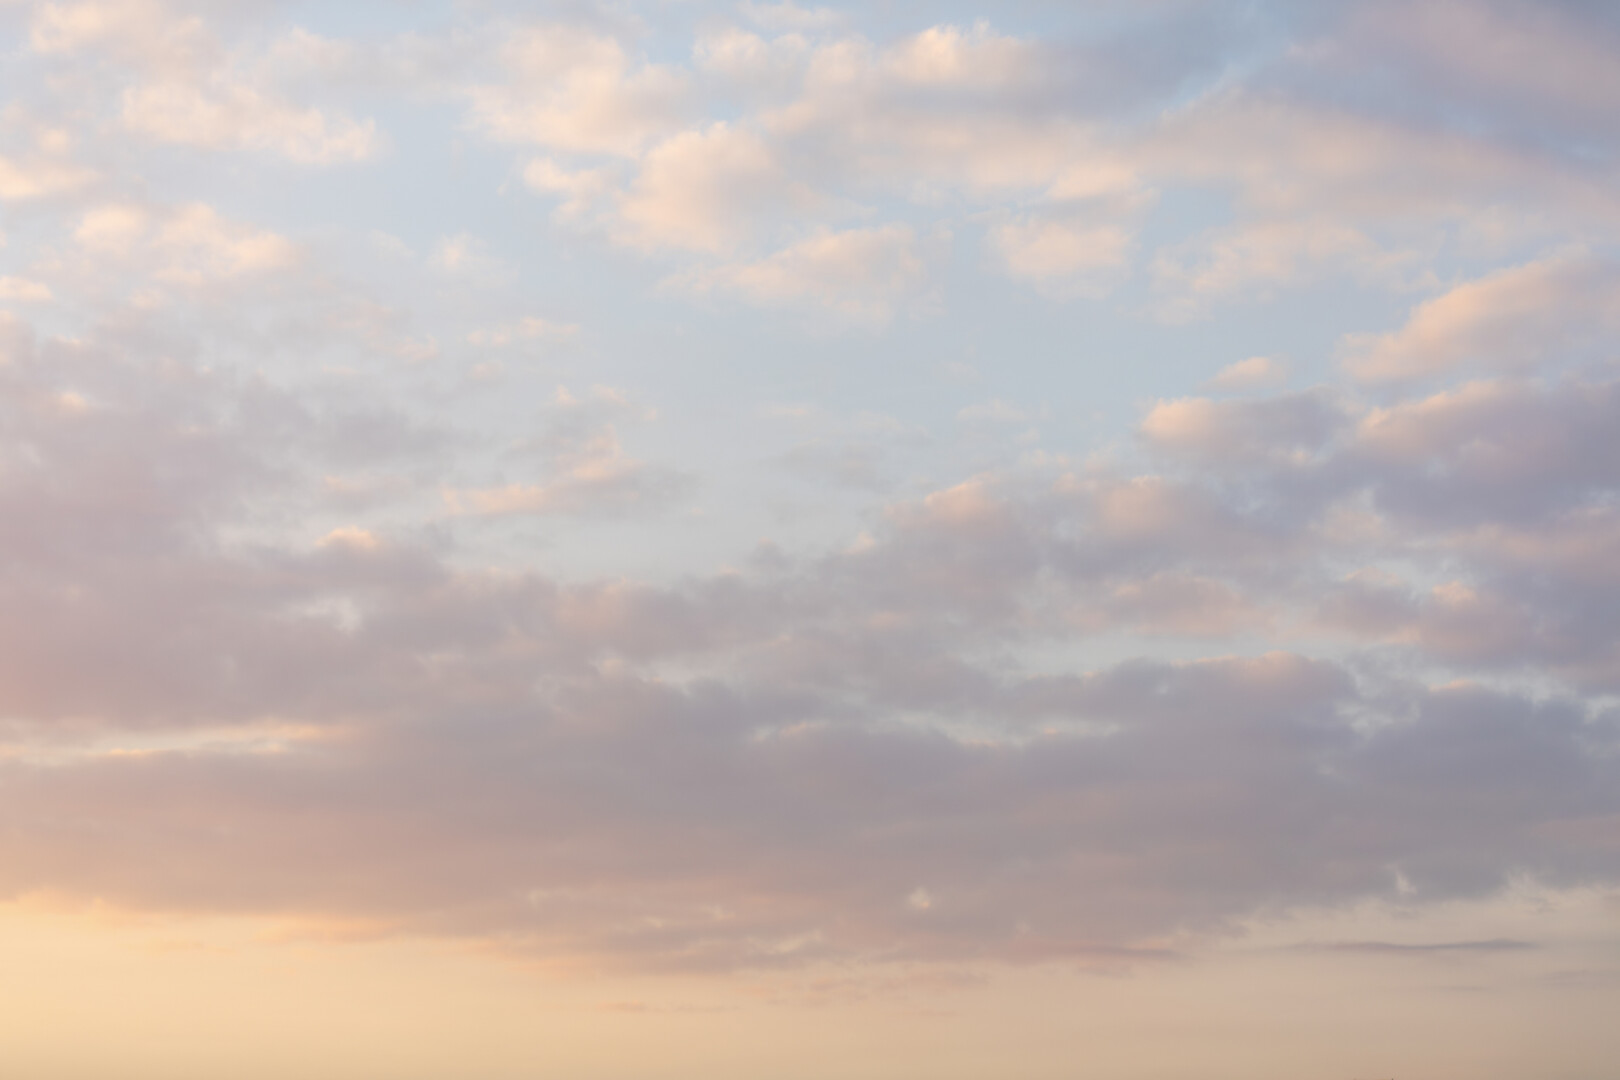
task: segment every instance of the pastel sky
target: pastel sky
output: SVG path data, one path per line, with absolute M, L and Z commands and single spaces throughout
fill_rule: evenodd
M 905 2 L 809 7 L 784 2 L 0 0 L 0 1073 L 41 1079 L 930 1078 L 1600 1080 L 1620 1072 L 1620 160 L 1620 5 L 1572 0 Z

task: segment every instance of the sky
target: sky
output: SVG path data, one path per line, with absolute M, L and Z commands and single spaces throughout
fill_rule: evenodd
M 1600 1080 L 1620 1063 L 1620 339 L 1620 7 L 1574 0 L 906 2 L 816 7 L 784 2 L 0 0 L 0 1072 L 37 1078 L 429 1080 L 702 1078 Z

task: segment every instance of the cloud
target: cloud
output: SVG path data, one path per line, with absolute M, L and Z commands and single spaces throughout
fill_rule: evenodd
M 105 204 L 86 210 L 73 234 L 85 256 L 97 260 L 102 271 L 110 259 L 127 267 L 138 261 L 156 282 L 195 287 L 209 282 L 283 271 L 298 262 L 298 246 L 279 233 L 226 219 L 208 204 L 195 203 L 176 207 L 149 207 L 136 204 Z
M 348 56 L 343 46 L 297 27 L 260 50 L 228 50 L 202 17 L 150 0 L 127 3 L 45 3 L 36 8 L 30 38 L 34 51 L 62 66 L 110 61 L 128 78 L 119 95 L 119 113 L 126 130 L 159 142 L 216 150 L 242 150 L 282 157 L 301 164 L 318 165 L 365 160 L 376 153 L 381 143 L 373 120 L 356 120 L 334 109 L 289 102 L 281 84 L 324 77 L 344 66 Z
M 556 212 L 556 219 L 567 222 L 589 220 L 595 207 L 614 189 L 613 173 L 606 169 L 588 169 L 568 170 L 550 158 L 538 158 L 528 162 L 523 171 L 524 182 L 533 190 L 542 194 L 563 196 Z
M 1533 880 L 1555 888 L 1620 882 L 1620 735 L 1610 697 L 1620 685 L 1620 390 L 1604 349 L 1616 333 L 1607 158 L 1576 161 L 1558 139 L 1608 123 L 1554 67 L 1485 81 L 1475 57 L 1438 57 L 1450 103 L 1523 96 L 1525 114 L 1566 104 L 1577 114 L 1541 141 L 1343 93 L 1306 47 L 1229 53 L 1177 4 L 1121 19 L 1135 28 L 1066 42 L 942 25 L 868 41 L 825 12 L 752 4 L 739 12 L 776 40 L 707 22 L 697 43 L 654 26 L 509 24 L 465 13 L 442 53 L 405 38 L 378 49 L 153 6 L 52 4 L 33 8 L 28 104 L 0 119 L 10 272 L 0 288 L 0 894 L 46 890 L 127 908 L 285 916 L 639 970 L 1045 962 L 1110 969 L 1164 960 L 1270 916 L 1384 899 L 1413 908 Z M 1427 282 L 1446 265 L 1500 265 L 1417 304 L 1402 327 L 1345 342 L 1350 381 L 1286 390 L 1282 361 L 1255 356 L 1221 370 L 1202 396 L 1151 383 L 1136 431 L 1114 443 L 1069 441 L 994 468 L 926 434 L 961 402 L 909 401 L 908 375 L 972 357 L 991 383 L 955 420 L 1028 425 L 1036 402 L 1060 432 L 1073 418 L 1022 383 L 1032 361 L 1020 308 L 979 308 L 976 258 L 944 270 L 950 236 L 981 226 L 994 266 L 1057 302 L 1129 280 L 1143 251 L 1161 300 L 1197 312 L 1333 275 L 1373 292 Z M 618 251 L 586 257 L 542 230 L 511 279 L 447 290 L 444 276 L 478 268 L 478 246 L 459 221 L 394 222 L 406 240 L 378 241 L 370 214 L 316 228 L 305 218 L 338 180 L 302 172 L 290 194 L 179 195 L 154 139 L 317 163 L 361 159 L 381 144 L 333 88 L 344 69 L 374 91 L 388 50 L 439 66 L 422 92 L 514 155 L 511 174 Z M 668 293 L 791 310 L 790 326 L 873 325 L 960 298 L 959 319 L 853 342 L 851 389 L 782 382 L 786 358 L 681 314 L 648 322 L 624 307 L 623 259 L 650 258 Z M 712 526 L 690 496 L 727 487 L 769 464 L 838 485 L 839 513 L 746 555 L 763 510 L 737 502 Z M 438 338 L 480 355 L 546 344 L 544 381 L 651 380 L 694 418 L 672 425 L 610 387 L 539 398 L 533 371 L 481 387 L 429 360 Z M 1430 21 L 1454 9 L 1465 38 L 1540 56 L 1561 42 L 1590 76 L 1609 39 L 1577 50 L 1559 13 L 1496 6 L 1418 11 L 1412 50 L 1446 49 Z M 751 444 L 759 400 L 815 401 L 819 416 L 873 407 L 873 393 L 907 406 L 901 420 L 836 421 Z M 1407 943 L 1383 931 L 1337 938 L 1339 951 L 1445 956 L 1517 947 L 1489 931 Z M 1157 328 L 1188 372 L 1274 346 Z M 1303 373 L 1342 329 L 1308 309 L 1284 336 Z M 1469 220 L 1529 209 L 1508 254 L 1468 249 Z M 384 273 L 356 282 L 348 243 L 392 251 Z M 479 234 L 520 220 L 489 198 L 475 206 Z M 217 161 L 186 173 L 201 188 L 233 173 Z M 62 87 L 84 95 L 83 113 L 55 112 Z M 592 331 L 530 313 L 576 309 Z M 749 367 L 692 361 L 713 348 Z
M 1282 655 L 1177 668 L 1131 665 L 1062 687 L 1066 714 L 1110 725 L 1111 735 L 1045 735 L 1027 746 L 959 742 L 936 735 L 803 721 L 800 708 L 720 688 L 673 690 L 619 677 L 549 687 L 520 728 L 460 718 L 419 731 L 264 756 L 169 754 L 94 759 L 42 772 L 7 765 L 6 805 L 15 821 L 50 815 L 88 835 L 114 816 L 165 858 L 133 860 L 118 845 L 47 846 L 31 827 L 7 833 L 4 881 L 12 889 L 48 879 L 128 903 L 304 911 L 461 936 L 498 937 L 506 950 L 582 954 L 641 969 L 782 967 L 823 957 L 897 955 L 913 960 L 1062 959 L 1125 953 L 1176 927 L 1213 929 L 1256 904 L 1387 894 L 1393 863 L 1421 895 L 1469 895 L 1502 880 L 1504 865 L 1524 858 L 1555 879 L 1606 858 L 1595 848 L 1542 841 L 1543 826 L 1612 807 L 1612 775 L 1575 742 L 1600 735 L 1510 700 L 1472 699 L 1469 712 L 1485 721 L 1463 728 L 1443 697 L 1418 699 L 1419 719 L 1370 738 L 1357 737 L 1335 711 L 1355 701 L 1343 672 Z M 183 828 L 204 798 L 230 843 Z M 1472 762 L 1464 772 L 1436 773 L 1440 750 Z M 406 790 L 417 826 L 393 811 Z M 1356 823 L 1355 843 L 1339 837 L 1344 820 Z M 1295 812 L 1273 813 L 1283 796 Z
M 1140 424 L 1143 435 L 1155 445 L 1182 453 L 1197 454 L 1214 461 L 1240 461 L 1247 458 L 1272 457 L 1295 462 L 1306 460 L 1327 446 L 1349 424 L 1344 405 L 1330 394 L 1315 390 L 1248 401 L 1218 401 L 1206 398 L 1186 398 L 1156 403 Z
M 622 395 L 610 388 L 596 387 L 588 399 L 581 400 L 559 386 L 542 434 L 514 448 L 516 459 L 538 461 L 546 478 L 540 482 L 520 482 L 482 488 L 447 488 L 443 495 L 452 513 L 497 516 L 517 514 L 603 514 L 661 507 L 687 493 L 691 479 L 674 470 L 654 467 L 625 454 L 611 418 L 632 411 Z
M 0 199 L 15 201 L 36 198 L 81 187 L 93 179 L 94 174 L 88 170 L 64 165 L 40 163 L 20 163 L 0 156 Z
M 49 287 L 39 282 L 15 276 L 2 276 L 0 280 L 0 301 L 31 303 L 47 302 L 53 298 L 53 294 Z
M 761 305 L 807 305 L 826 308 L 859 323 L 885 323 L 900 305 L 917 297 L 926 287 L 928 271 L 925 251 L 910 226 L 889 225 L 873 228 L 821 232 L 760 260 L 692 270 L 667 280 L 668 289 L 699 294 L 730 293 Z
M 1248 390 L 1270 388 L 1286 381 L 1288 369 L 1287 363 L 1274 357 L 1254 356 L 1228 365 L 1204 384 L 1204 389 L 1225 392 L 1238 392 Z
M 1095 295 L 1105 290 L 1127 261 L 1131 245 L 1131 235 L 1119 226 L 1076 224 L 1053 220 L 1029 220 L 996 226 L 990 233 L 991 244 L 1010 275 L 1036 281 L 1044 288 L 1087 295 Z
M 715 29 L 698 40 L 692 70 L 632 65 L 619 44 L 578 29 L 553 28 L 558 40 L 590 39 L 547 67 L 550 89 L 518 88 L 521 81 L 473 90 L 473 123 L 499 138 L 539 142 L 554 153 L 529 164 L 524 177 L 533 190 L 562 197 L 559 219 L 600 227 L 614 241 L 647 250 L 674 249 L 732 258 L 725 271 L 694 269 L 689 278 L 701 293 L 725 276 L 756 283 L 738 288 L 758 294 L 800 290 L 761 283 L 775 259 L 760 254 L 812 230 L 852 237 L 875 229 L 848 229 L 848 221 L 871 217 L 873 196 L 894 196 L 925 207 L 963 196 L 992 205 L 1007 194 L 1055 199 L 1063 205 L 1010 216 L 1003 210 L 990 240 L 997 259 L 1012 273 L 1057 296 L 1098 293 L 1120 274 L 1132 245 L 1123 207 L 1142 201 L 1133 163 L 1056 106 L 1073 66 L 1043 43 L 1003 35 L 982 25 L 933 27 L 879 48 L 854 35 L 814 38 L 791 33 L 771 41 L 731 28 Z M 721 80 L 741 101 L 736 119 L 701 119 L 698 94 L 705 80 Z M 667 84 L 645 108 L 619 102 L 627 86 L 656 72 Z M 587 144 L 567 134 L 575 112 L 590 114 L 593 139 L 623 128 L 626 136 Z M 571 86 L 574 68 L 603 102 L 600 117 Z M 623 171 L 593 163 L 591 156 L 616 155 L 634 166 Z
M 63 129 L 46 128 L 32 132 L 31 146 L 20 155 L 0 155 L 0 199 L 9 202 L 23 202 L 60 196 L 89 187 L 99 177 L 95 171 L 72 160 L 73 138 Z
M 1566 379 L 1545 386 L 1518 380 L 1480 380 L 1425 397 L 1369 411 L 1358 420 L 1354 455 L 1384 474 L 1387 500 L 1407 513 L 1438 516 L 1453 514 L 1476 520 L 1521 521 L 1583 504 L 1615 480 L 1613 419 L 1619 406 L 1616 383 Z
M 217 43 L 200 17 L 176 15 L 168 5 L 150 0 L 116 3 L 89 1 L 36 4 L 30 28 L 30 46 L 38 53 L 60 56 L 95 48 L 106 48 L 130 60 L 153 67 L 204 64 L 217 55 Z
M 754 101 L 789 98 L 803 79 L 805 65 L 812 54 L 812 43 L 800 33 L 790 32 L 769 40 L 733 26 L 724 26 L 700 35 L 694 47 L 694 64 L 703 73 L 719 77 L 733 86 L 744 88 Z
M 984 21 L 967 31 L 951 25 L 935 26 L 906 38 L 890 49 L 884 57 L 884 67 L 898 82 L 915 85 L 1003 86 L 1041 79 L 1043 63 L 1049 55 L 1036 44 L 996 33 Z
M 536 144 L 559 151 L 634 157 L 649 141 L 678 127 L 686 114 L 687 76 L 672 67 L 633 60 L 618 39 L 588 29 L 561 24 L 514 27 L 499 50 L 499 60 L 505 79 L 468 88 L 472 123 L 498 140 Z
M 534 316 L 525 316 L 514 323 L 470 331 L 467 337 L 468 343 L 499 348 L 519 342 L 562 342 L 570 340 L 578 335 L 581 326 L 571 323 L 560 323 Z
M 1144 143 L 1141 154 L 1155 176 L 1173 175 L 1230 186 L 1245 211 L 1264 221 L 1359 220 L 1388 227 L 1455 219 L 1469 212 L 1502 205 L 1546 205 L 1557 202 L 1591 223 L 1612 220 L 1617 202 L 1598 176 L 1520 146 L 1499 142 L 1462 130 L 1427 130 L 1401 122 L 1404 118 L 1320 103 L 1308 96 L 1235 88 L 1208 96 L 1173 114 Z
M 1112 634 L 1283 637 L 1292 605 L 1307 611 L 1327 568 L 1356 553 L 1321 547 L 1314 526 L 1349 483 L 1396 491 L 1470 448 L 1493 422 L 1466 398 L 1411 405 L 1458 415 L 1420 421 L 1346 409 L 1321 392 L 1154 410 L 1144 436 L 1189 457 L 1184 474 L 989 475 L 890 504 L 867 544 L 660 583 L 556 580 L 536 572 L 460 566 L 422 540 L 347 515 L 307 534 L 231 539 L 250 507 L 296 506 L 346 463 L 388 463 L 418 451 L 399 418 L 363 419 L 278 387 L 90 343 L 34 338 L 13 322 L 0 375 L 11 409 L 0 476 L 0 544 L 15 572 L 0 583 L 0 705 L 4 726 L 0 889 L 53 889 L 132 907 L 286 914 L 479 941 L 513 953 L 584 957 L 636 969 L 734 970 L 848 959 L 1125 964 L 1236 926 L 1258 912 L 1398 895 L 1403 904 L 1490 893 L 1526 872 L 1552 885 L 1615 880 L 1620 866 L 1603 824 L 1620 818 L 1614 717 L 1575 696 L 1426 683 L 1366 665 L 1265 647 L 1177 661 L 1147 657 L 1029 670 L 1008 642 L 1074 649 Z M 1525 663 L 1556 672 L 1597 654 L 1559 652 L 1567 608 L 1498 572 L 1516 558 L 1543 572 L 1543 551 L 1505 532 L 1470 540 L 1414 510 L 1397 519 L 1403 554 L 1466 561 L 1477 577 L 1428 591 L 1364 576 L 1360 630 L 1427 661 Z M 603 511 L 645 499 L 658 474 L 627 459 L 613 428 L 639 412 L 620 393 L 556 394 L 531 439 L 503 459 L 535 479 L 454 488 L 469 514 Z M 1609 410 L 1607 389 L 1501 387 L 1514 409 Z M 1595 623 L 1587 639 L 1613 645 L 1620 628 Z M 1594 464 L 1581 481 L 1595 491 L 1609 475 Z
M 1608 336 L 1620 329 L 1620 268 L 1586 253 L 1572 253 L 1505 269 L 1457 287 L 1416 307 L 1401 330 L 1381 335 L 1353 335 L 1347 339 L 1346 368 L 1356 377 L 1369 382 L 1424 378 L 1466 366 L 1492 371 L 1526 371 L 1552 362 L 1567 363 L 1603 348 Z
M 790 206 L 796 191 L 766 143 L 755 134 L 718 123 L 702 131 L 683 132 L 659 144 L 644 156 L 637 180 L 619 200 L 620 231 L 628 242 L 645 247 L 671 246 L 697 251 L 719 253 L 733 250 L 759 230 L 761 219 L 770 220 L 770 211 Z M 811 199 L 808 193 L 800 192 L 800 199 Z
M 1348 272 L 1358 278 L 1399 281 L 1402 269 L 1413 265 L 1409 253 L 1386 251 L 1359 229 L 1336 221 L 1285 220 L 1247 223 L 1198 236 L 1156 256 L 1153 265 L 1156 289 L 1168 297 L 1158 306 L 1162 318 L 1178 322 L 1206 313 L 1213 299 L 1239 294 L 1268 294 L 1278 289 L 1296 287 L 1333 268 Z
M 1570 5 L 1515 3 L 1471 4 L 1442 0 L 1408 5 L 1377 3 L 1354 8 L 1335 39 L 1315 43 L 1313 60 L 1345 69 L 1372 60 L 1402 90 L 1409 109 L 1447 109 L 1467 115 L 1471 121 L 1511 132 L 1514 137 L 1561 141 L 1613 135 L 1613 118 L 1605 106 L 1620 89 L 1615 63 L 1620 57 L 1620 30 L 1610 21 Z
M 215 150 L 240 149 L 273 154 L 301 164 L 317 165 L 364 160 L 375 155 L 380 144 L 374 121 L 335 116 L 314 106 L 301 108 L 274 99 L 248 86 L 218 78 L 205 85 L 179 81 L 149 83 L 126 89 L 122 104 L 122 120 L 132 131 L 155 140 Z

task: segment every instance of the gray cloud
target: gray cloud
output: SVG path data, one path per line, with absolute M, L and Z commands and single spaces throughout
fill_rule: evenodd
M 322 542 L 224 543 L 222 529 L 268 501 L 299 499 L 329 460 L 385 460 L 415 451 L 409 427 L 382 411 L 355 418 L 270 386 L 45 342 L 13 325 L 5 433 L 4 714 L 12 719 L 2 776 L 4 891 L 50 888 L 171 909 L 273 912 L 486 939 L 507 948 L 588 953 L 635 966 L 724 967 L 791 964 L 825 956 L 1127 964 L 1259 912 L 1404 894 L 1411 901 L 1486 894 L 1521 873 L 1558 885 L 1614 880 L 1620 728 L 1567 692 L 1544 702 L 1483 687 L 1432 689 L 1347 662 L 1283 652 L 1181 663 L 1142 659 L 1062 675 L 1027 672 L 1015 658 L 1017 642 L 1072 642 L 1130 627 L 1199 634 L 1193 608 L 1253 603 L 1276 613 L 1347 550 L 1320 537 L 1322 518 L 1358 484 L 1387 508 L 1397 546 L 1446 541 L 1448 556 L 1505 568 L 1514 548 L 1464 546 L 1453 521 L 1538 522 L 1563 511 L 1495 493 L 1566 476 L 1565 504 L 1610 482 L 1603 467 L 1574 468 L 1562 438 L 1600 437 L 1611 395 L 1606 384 L 1494 385 L 1479 410 L 1440 397 L 1409 406 L 1446 414 L 1402 435 L 1403 406 L 1359 417 L 1308 395 L 1220 404 L 1176 449 L 1212 448 L 1180 477 L 987 478 L 894 507 L 867 547 L 671 584 L 578 583 L 460 568 L 410 537 L 340 529 Z M 1545 630 L 1579 611 L 1498 568 L 1495 582 L 1531 622 L 1525 632 L 1469 646 L 1393 585 L 1365 583 L 1339 607 L 1341 624 L 1458 663 L 1569 665 Z M 1480 489 L 1434 480 L 1436 466 L 1492 436 L 1536 440 L 1537 421 L 1499 422 L 1502 407 L 1546 414 L 1557 439 L 1517 477 L 1492 470 Z M 1438 513 L 1404 491 L 1423 483 L 1476 509 Z M 542 453 L 570 453 L 595 427 L 546 435 Z

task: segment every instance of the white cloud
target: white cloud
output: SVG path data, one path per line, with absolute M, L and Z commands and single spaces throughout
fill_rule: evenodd
M 134 78 L 121 92 L 120 115 L 127 130 L 156 141 L 215 150 L 242 150 L 270 154 L 312 166 L 368 159 L 381 146 L 374 121 L 353 119 L 332 108 L 291 103 L 278 85 L 286 75 L 332 74 L 347 56 L 343 46 L 299 28 L 278 37 L 264 50 L 231 52 L 223 46 L 201 16 L 177 11 L 151 0 L 132 0 L 126 3 L 46 3 L 36 10 L 31 33 L 35 51 L 67 61 L 80 54 L 110 58 L 133 68 Z
M 66 139 L 53 139 L 48 131 L 39 137 L 33 150 L 21 157 L 0 155 L 0 200 L 17 202 L 46 198 L 82 189 L 98 179 L 95 171 L 72 161 L 66 153 Z
M 379 140 L 373 120 L 358 121 L 315 107 L 298 107 L 278 100 L 250 86 L 217 77 L 206 83 L 173 80 L 147 83 L 126 89 L 122 102 L 122 120 L 131 130 L 158 141 L 216 150 L 237 149 L 270 153 L 301 164 L 319 165 L 366 160 L 377 152 Z
M 1097 225 L 1048 219 L 1032 219 L 1003 224 L 990 230 L 991 243 L 1009 274 L 1034 281 L 1043 287 L 1065 293 L 1097 295 L 1105 291 L 1127 263 L 1132 241 L 1130 233 L 1116 225 Z
M 51 289 L 45 284 L 25 278 L 14 276 L 0 276 L 0 301 L 31 303 L 39 303 L 51 300 L 53 296 Z
M 226 221 L 210 206 L 194 204 L 176 210 L 158 227 L 153 240 L 154 246 L 173 261 L 160 275 L 177 280 L 200 281 L 205 276 L 234 276 L 280 269 L 289 266 L 297 256 L 297 248 L 284 237 L 271 231 Z
M 190 285 L 285 270 L 296 264 L 300 255 L 296 244 L 276 232 L 229 220 L 208 204 L 195 203 L 171 208 L 144 207 L 130 204 L 108 204 L 91 208 L 83 214 L 73 235 L 84 253 L 94 259 L 94 272 L 103 273 L 118 264 L 126 268 L 139 264 L 142 274 L 162 283 Z
M 219 46 L 201 16 L 177 14 L 158 0 L 88 0 L 84 2 L 47 2 L 36 5 L 30 27 L 30 44 L 37 53 L 59 56 L 96 48 L 105 49 L 122 58 L 150 68 L 194 68 L 218 58 Z
M 1289 367 L 1286 362 L 1274 357 L 1254 356 L 1231 364 L 1224 368 L 1205 384 L 1205 389 L 1228 392 L 1272 388 L 1286 381 Z
M 1504 270 L 1461 285 L 1416 307 L 1401 330 L 1382 335 L 1356 334 L 1346 339 L 1346 368 L 1358 378 L 1369 382 L 1429 377 L 1468 365 L 1492 371 L 1525 371 L 1548 362 L 1569 361 L 1588 355 L 1620 329 L 1620 268 L 1583 252 L 1556 256 Z
M 755 95 L 768 99 L 783 96 L 796 89 L 812 50 L 811 42 L 798 33 L 785 34 L 770 40 L 728 25 L 700 36 L 694 47 L 694 62 L 699 71 L 712 75 L 717 75 Z
M 600 227 L 615 241 L 637 247 L 729 255 L 755 295 L 794 291 L 760 282 L 767 263 L 743 258 L 814 225 L 829 233 L 871 214 L 872 195 L 887 192 L 924 205 L 966 194 L 982 202 L 1010 192 L 1063 201 L 1061 213 L 1042 207 L 996 228 L 991 245 L 1007 270 L 1056 296 L 1101 292 L 1128 260 L 1129 232 L 1120 222 L 1142 206 L 1139 174 L 1126 156 L 1103 145 L 1093 130 L 1046 110 L 1031 112 L 1020 97 L 1055 92 L 1066 70 L 1055 53 L 1040 43 L 1007 37 L 980 23 L 971 29 L 936 26 L 879 49 L 852 35 L 815 42 L 793 33 L 772 40 L 724 26 L 703 35 L 694 50 L 694 72 L 723 80 L 742 101 L 736 119 L 698 121 L 691 73 L 632 61 L 620 42 L 592 31 L 559 27 L 532 30 L 526 40 L 552 60 L 521 59 L 521 47 L 506 50 L 507 83 L 474 89 L 473 122 L 497 138 L 541 143 L 554 155 L 533 160 L 523 174 L 532 190 L 561 197 L 558 219 Z M 628 159 L 635 168 L 627 174 L 579 159 L 608 154 Z M 664 88 L 642 100 L 638 85 L 661 80 Z M 694 271 L 700 289 L 725 272 Z
M 124 254 L 148 231 L 151 215 L 142 207 L 126 204 L 107 204 L 85 211 L 74 234 L 76 239 L 88 249 L 99 252 Z
M 531 189 L 542 194 L 563 196 L 556 212 L 558 220 L 570 222 L 588 220 L 604 197 L 615 188 L 614 172 L 607 169 L 585 169 L 569 170 L 550 158 L 538 158 L 530 161 L 524 168 L 523 179 Z
M 649 141 L 675 128 L 686 115 L 687 75 L 669 66 L 633 61 L 618 40 L 583 28 L 555 24 L 516 28 L 499 53 L 506 80 L 469 88 L 473 123 L 501 141 L 533 143 L 560 151 L 635 157 Z
M 1252 222 L 1207 233 L 1160 252 L 1152 262 L 1156 288 L 1165 296 L 1158 309 L 1161 317 L 1176 322 L 1209 312 L 1214 301 L 1240 295 L 1267 295 L 1281 289 L 1297 288 L 1334 269 L 1365 282 L 1398 285 L 1415 264 L 1413 252 L 1385 249 L 1358 228 L 1336 221 L 1294 219 Z
M 687 131 L 658 144 L 643 157 L 636 182 L 618 199 L 619 233 L 630 243 L 648 247 L 667 246 L 717 253 L 736 249 L 776 213 L 791 206 L 796 188 L 764 140 L 753 133 L 718 122 L 702 131 Z
M 1186 398 L 1157 402 L 1142 421 L 1141 431 L 1150 441 L 1165 448 L 1207 456 L 1215 460 L 1238 460 L 1255 457 L 1271 457 L 1296 463 L 1310 459 L 1351 422 L 1346 406 L 1332 395 L 1319 389 L 1261 399 L 1216 401 L 1208 398 Z
M 1045 78 L 1049 53 L 1037 44 L 993 32 L 987 22 L 979 22 L 967 31 L 952 25 L 935 26 L 902 40 L 882 56 L 884 72 L 904 84 L 962 87 L 1002 87 L 1021 84 Z
M 861 322 L 886 322 L 900 305 L 918 296 L 927 285 L 928 268 L 917 237 L 909 226 L 890 225 L 875 228 L 822 232 L 763 259 L 694 270 L 668 280 L 668 288 L 702 294 L 713 292 L 731 293 L 762 305 L 801 304 L 822 307 Z

